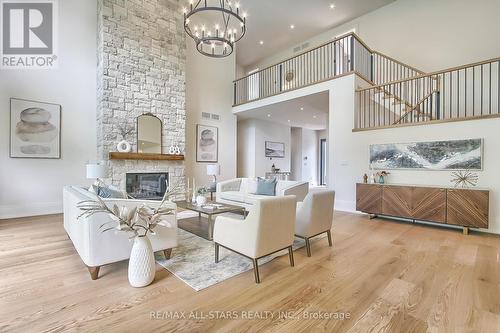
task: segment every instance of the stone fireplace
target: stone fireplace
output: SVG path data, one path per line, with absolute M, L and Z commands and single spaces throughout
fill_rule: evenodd
M 163 153 L 167 153 L 170 146 L 177 145 L 184 153 L 185 141 L 185 55 L 186 51 L 182 9 L 180 3 L 176 0 L 98 0 L 98 74 L 97 81 L 98 97 L 97 128 L 98 158 L 108 164 L 113 185 L 126 189 L 126 173 L 168 173 L 171 182 L 184 182 L 185 165 L 183 161 L 109 160 L 108 153 L 116 150 L 117 143 L 122 140 L 119 129 L 129 127 L 133 131 L 125 139 L 131 143 L 133 152 L 137 151 L 136 143 L 137 139 L 136 117 L 142 114 L 151 113 L 162 121 L 162 139 Z

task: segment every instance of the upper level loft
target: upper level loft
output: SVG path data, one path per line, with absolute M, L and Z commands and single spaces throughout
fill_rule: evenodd
M 488 117 L 496 117 L 500 115 L 500 58 L 498 58 L 430 73 L 426 73 L 369 48 L 356 34 L 350 33 L 324 44 L 234 81 L 234 106 L 244 104 L 341 77 L 346 75 L 355 74 L 365 80 L 367 85 L 356 90 L 356 107 L 353 127 L 355 131 L 438 122 L 477 119 Z

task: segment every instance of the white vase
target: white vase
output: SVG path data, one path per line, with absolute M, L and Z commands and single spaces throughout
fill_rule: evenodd
M 117 148 L 118 152 L 126 153 L 131 152 L 132 148 L 131 149 L 131 144 L 127 141 L 126 140 L 122 140 L 117 144 Z
M 202 206 L 202 205 L 206 204 L 207 200 L 207 198 L 205 196 L 199 195 L 196 198 L 196 202 L 198 206 Z
M 144 287 L 152 283 L 155 277 L 155 260 L 152 246 L 148 237 L 144 236 L 137 236 L 134 240 L 129 262 L 128 273 L 129 284 L 134 287 Z

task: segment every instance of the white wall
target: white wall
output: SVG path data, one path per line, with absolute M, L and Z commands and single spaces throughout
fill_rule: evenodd
M 356 32 L 369 47 L 425 71 L 434 71 L 500 56 L 500 44 L 492 37 L 500 35 L 500 24 L 498 24 L 498 14 L 500 10 L 500 0 L 478 0 L 473 2 L 466 0 L 399 0 L 333 29 L 318 35 L 308 40 L 312 48 L 330 40 L 334 37 L 354 28 Z M 247 67 L 252 68 L 258 67 L 263 68 L 287 58 L 293 55 L 292 47 Z
M 461 139 L 472 138 L 484 138 L 484 170 L 477 173 L 479 177 L 478 187 L 490 189 L 490 232 L 500 233 L 500 177 L 498 177 L 498 165 L 500 165 L 500 156 L 498 152 L 498 145 L 500 141 L 500 118 L 449 123 L 421 126 L 414 126 L 362 132 L 351 132 L 355 113 L 347 110 L 354 110 L 355 105 L 354 90 L 355 85 L 364 85 L 364 81 L 351 76 L 332 81 L 330 93 L 330 122 L 329 137 L 333 139 L 330 146 L 330 168 L 329 177 L 334 180 L 328 185 L 336 191 L 336 209 L 355 211 L 355 184 L 362 181 L 362 175 L 369 172 L 369 145 L 377 143 L 411 142 Z M 394 183 L 447 186 L 451 186 L 451 171 L 444 171 L 392 170 L 387 182 Z
M 243 120 L 237 122 L 237 138 L 238 142 L 237 157 L 238 157 L 237 164 L 237 176 L 244 178 L 255 177 L 255 131 L 254 126 L 252 120 Z
M 78 0 L 59 1 L 59 68 L 52 70 L 0 70 L 0 219 L 5 218 L 56 213 L 62 212 L 62 189 L 64 185 L 73 184 L 81 185 L 90 183 L 86 180 L 85 167 L 86 161 L 96 159 L 96 53 L 97 5 L 96 1 Z M 9 99 L 12 97 L 55 103 L 62 105 L 61 159 L 56 160 L 42 159 L 9 159 Z
M 318 158 L 319 160 L 318 150 L 319 140 L 317 131 L 303 128 L 302 133 L 302 181 L 306 181 L 313 185 L 317 185 L 318 171 Z
M 297 181 L 302 181 L 302 128 L 292 127 L 291 130 L 291 179 Z
M 212 178 L 206 174 L 206 165 L 211 163 L 196 163 L 196 125 L 200 124 L 218 127 L 219 141 L 219 149 L 218 164 L 220 165 L 221 173 L 217 180 L 224 180 L 236 177 L 237 169 L 237 139 L 237 120 L 231 111 L 233 96 L 232 82 L 235 77 L 235 55 L 219 59 L 203 56 L 196 50 L 193 40 L 187 38 L 186 81 L 186 175 L 191 178 L 195 177 L 198 185 L 208 184 Z M 208 120 L 200 118 L 203 111 L 220 115 L 220 121 Z
M 240 141 L 238 146 L 246 150 L 240 150 L 239 153 L 245 155 L 239 155 L 239 161 L 249 164 L 246 166 L 239 166 L 238 169 L 239 170 L 238 177 L 264 177 L 266 172 L 270 172 L 273 164 L 282 171 L 290 171 L 291 167 L 291 127 L 272 122 L 255 119 L 250 119 L 243 122 L 238 123 L 240 127 L 238 129 L 238 137 Z M 265 141 L 281 142 L 285 143 L 285 158 L 269 158 L 265 157 Z M 244 136 L 244 132 L 249 134 Z

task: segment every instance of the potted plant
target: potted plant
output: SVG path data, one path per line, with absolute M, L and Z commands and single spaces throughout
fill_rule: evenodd
M 389 172 L 383 171 L 379 172 L 378 171 L 377 175 L 379 178 L 379 180 L 378 180 L 380 184 L 384 184 L 385 183 L 385 179 L 389 174 Z
M 200 187 L 199 189 L 198 187 L 197 193 L 196 202 L 198 206 L 202 206 L 202 205 L 206 204 L 207 200 L 206 195 L 208 193 L 208 189 L 205 187 Z
M 128 274 L 129 283 L 134 287 L 143 287 L 149 285 L 154 280 L 155 274 L 155 262 L 153 250 L 151 243 L 148 237 L 149 234 L 155 235 L 155 230 L 158 226 L 172 228 L 171 224 L 167 221 L 166 217 L 175 214 L 175 210 L 171 208 L 165 207 L 171 196 L 181 193 L 182 187 L 176 185 L 168 187 L 163 198 L 158 207 L 153 208 L 145 204 L 130 209 L 126 207 L 119 207 L 115 204 L 112 208 L 108 207 L 104 201 L 97 195 L 95 200 L 86 200 L 78 203 L 78 207 L 82 212 L 77 218 L 89 217 L 95 214 L 106 214 L 110 217 L 110 221 L 103 223 L 100 227 L 102 232 L 112 231 L 112 230 L 131 234 L 129 239 L 134 241 L 129 261 Z

